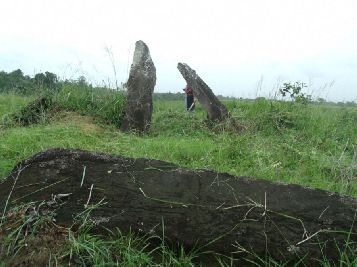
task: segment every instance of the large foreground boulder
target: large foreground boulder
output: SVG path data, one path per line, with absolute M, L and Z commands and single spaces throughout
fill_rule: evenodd
M 152 98 L 153 91 L 156 83 L 156 69 L 150 55 L 148 46 L 142 41 L 137 41 L 136 44 L 135 50 L 128 80 L 126 84 L 128 93 L 127 98 L 127 108 L 125 116 L 121 125 L 121 131 L 128 131 L 147 132 L 150 127 L 153 107 Z
M 79 150 L 51 149 L 36 155 L 20 163 L 8 177 L 0 183 L 0 217 L 4 216 L 12 207 L 25 203 L 36 201 L 55 209 L 57 224 L 64 226 L 72 225 L 75 215 L 96 204 L 104 203 L 92 211 L 92 220 L 98 224 L 111 229 L 118 227 L 125 232 L 131 230 L 140 233 L 162 235 L 163 228 L 167 239 L 175 243 L 181 243 L 187 248 L 203 246 L 202 251 L 210 250 L 230 256 L 238 257 L 250 251 L 261 257 L 269 255 L 279 260 L 296 260 L 304 256 L 306 261 L 321 258 L 321 254 L 332 260 L 337 260 L 339 253 L 338 249 L 343 250 L 347 238 L 351 244 L 356 241 L 357 224 L 354 223 L 357 206 L 357 199 L 320 190 L 311 189 L 296 185 L 289 185 L 245 177 L 237 177 L 208 170 L 188 170 L 163 161 L 144 159 L 134 159 L 104 154 L 97 154 Z
M 208 114 L 208 118 L 212 120 L 221 122 L 225 120 L 230 116 L 226 108 L 218 99 L 214 94 L 207 84 L 197 75 L 196 71 L 190 68 L 187 64 L 183 63 L 178 63 L 177 67 L 183 77 L 186 81 L 188 85 L 192 87 L 194 95 L 202 105 Z

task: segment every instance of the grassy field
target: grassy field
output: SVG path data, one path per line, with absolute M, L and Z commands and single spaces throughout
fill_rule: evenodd
M 0 128 L 0 177 L 5 177 L 16 163 L 42 150 L 53 147 L 79 148 L 94 151 L 98 151 L 132 157 L 143 157 L 170 161 L 187 168 L 207 168 L 240 176 L 253 176 L 266 179 L 290 183 L 295 183 L 351 195 L 357 196 L 357 188 L 355 184 L 357 177 L 356 157 L 357 147 L 357 107 L 347 107 L 332 105 L 301 105 L 283 102 L 271 102 L 267 100 L 249 101 L 240 100 L 225 103 L 234 117 L 244 125 L 245 129 L 239 133 L 232 131 L 230 125 L 208 127 L 205 121 L 205 115 L 200 106 L 194 114 L 185 114 L 182 101 L 158 102 L 154 103 L 154 109 L 151 134 L 142 137 L 132 134 L 122 134 L 114 124 L 108 124 L 106 120 L 97 115 L 87 115 L 83 110 L 79 112 L 69 111 L 57 112 L 43 122 L 28 127 L 16 126 Z M 0 95 L 0 117 L 5 122 L 9 114 L 19 109 L 34 98 L 9 95 Z
M 143 136 L 121 133 L 117 128 L 122 102 L 120 96 L 103 95 L 92 93 L 80 96 L 78 89 L 68 88 L 56 96 L 59 106 L 55 112 L 51 112 L 39 123 L 25 127 L 11 121 L 11 114 L 18 111 L 36 96 L 18 96 L 10 94 L 0 95 L 0 177 L 6 177 L 18 162 L 40 151 L 53 147 L 76 148 L 133 157 L 153 158 L 173 162 L 186 168 L 207 168 L 240 176 L 251 176 L 280 182 L 301 184 L 309 187 L 318 188 L 349 195 L 357 196 L 357 106 L 349 106 L 311 103 L 306 105 L 291 102 L 273 101 L 263 99 L 251 100 L 231 100 L 224 103 L 234 118 L 244 127 L 239 133 L 229 122 L 223 125 L 214 125 L 207 123 L 205 114 L 199 104 L 195 113 L 188 114 L 184 110 L 184 101 L 155 101 L 153 117 L 150 134 Z M 76 237 L 75 241 L 81 244 L 90 244 L 97 246 L 93 251 L 99 253 L 110 249 L 116 241 L 108 242 L 85 233 Z M 159 250 L 167 256 L 157 266 L 193 266 L 190 256 L 185 255 L 175 256 L 165 248 Z M 128 252 L 131 257 L 140 257 L 142 266 L 152 265 L 152 255 L 145 254 L 142 250 L 136 248 L 136 252 Z M 126 243 L 136 238 L 123 237 L 112 240 L 121 240 L 120 246 L 129 248 Z M 138 262 L 128 260 L 119 266 L 139 266 Z M 117 110 L 112 111 L 107 103 L 118 106 Z M 103 259 L 103 255 L 92 256 Z M 79 237 L 86 239 L 78 242 Z

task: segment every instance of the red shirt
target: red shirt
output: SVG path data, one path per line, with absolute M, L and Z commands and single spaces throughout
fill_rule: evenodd
M 193 91 L 191 87 L 189 86 L 185 86 L 187 87 L 183 89 L 186 94 L 188 95 L 193 96 Z

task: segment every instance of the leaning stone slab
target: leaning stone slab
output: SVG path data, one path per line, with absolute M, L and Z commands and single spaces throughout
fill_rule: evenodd
M 126 84 L 128 93 L 127 98 L 127 108 L 125 116 L 121 125 L 121 131 L 128 131 L 147 132 L 150 127 L 153 107 L 152 98 L 153 91 L 156 83 L 156 69 L 150 55 L 148 46 L 142 41 L 138 41 L 137 40 L 133 59 L 128 80 Z
M 180 72 L 187 83 L 189 85 L 193 88 L 194 95 L 202 105 L 207 112 L 210 120 L 221 122 L 225 120 L 230 116 L 226 108 L 218 99 L 214 94 L 207 84 L 197 75 L 195 70 L 191 69 L 187 64 L 183 63 L 178 63 L 177 67 Z
M 6 215 L 11 208 L 21 204 L 36 201 L 42 210 L 46 205 L 54 209 L 57 225 L 70 226 L 75 215 L 96 204 L 104 203 L 92 211 L 91 218 L 98 224 L 110 229 L 118 227 L 124 232 L 133 231 L 140 233 L 162 235 L 163 223 L 166 238 L 174 244 L 181 243 L 185 248 L 200 247 L 204 251 L 211 250 L 228 256 L 243 257 L 252 252 L 261 257 L 268 255 L 278 260 L 295 261 L 304 257 L 304 261 L 309 262 L 322 257 L 322 252 L 329 260 L 337 262 L 339 255 L 338 249 L 343 250 L 347 238 L 351 244 L 357 241 L 357 225 L 356 220 L 357 199 L 320 190 L 306 188 L 298 185 L 275 183 L 269 181 L 245 177 L 235 177 L 231 175 L 207 170 L 188 170 L 163 161 L 98 154 L 80 150 L 58 149 L 51 149 L 35 155 L 19 164 L 10 175 L 0 183 L 0 218 Z

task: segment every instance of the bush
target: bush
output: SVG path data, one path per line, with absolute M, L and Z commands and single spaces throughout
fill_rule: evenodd
M 308 95 L 302 92 L 303 89 L 307 87 L 305 83 L 297 82 L 296 81 L 293 85 L 290 81 L 289 83 L 284 83 L 282 88 L 279 89 L 279 92 L 283 97 L 288 96 L 289 96 L 292 101 L 303 104 L 307 104 L 307 103 L 311 102 L 311 95 Z
M 298 105 L 294 105 L 290 102 L 281 101 L 275 100 L 268 100 L 263 98 L 259 98 L 252 101 L 242 101 L 236 102 L 233 106 L 233 103 L 230 103 L 229 107 L 237 118 L 240 121 L 254 132 L 258 131 L 263 132 L 269 134 L 274 134 L 281 131 L 285 129 L 290 129 L 296 127 L 298 118 L 301 114 L 299 111 L 303 108 Z
M 64 85 L 61 91 L 54 96 L 54 100 L 59 108 L 70 111 L 75 111 L 83 115 L 88 115 L 101 117 L 105 120 L 118 126 L 120 125 L 124 115 L 126 98 L 123 91 L 114 90 L 103 88 L 93 88 L 92 86 L 73 84 Z
M 34 123 L 38 123 L 45 120 L 47 111 L 51 108 L 52 104 L 52 98 L 48 96 L 44 96 L 37 99 L 21 109 L 21 110 L 13 115 L 13 119 L 14 121 L 23 125 L 28 125 Z

